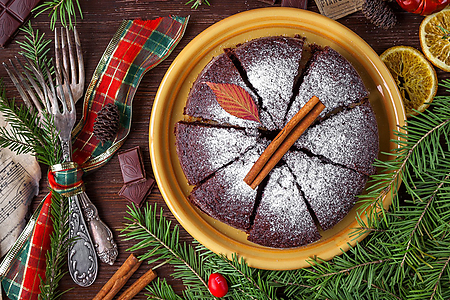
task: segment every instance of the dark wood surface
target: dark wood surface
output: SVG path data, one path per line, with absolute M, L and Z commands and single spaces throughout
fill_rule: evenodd
M 180 51 L 197 35 L 211 25 L 227 17 L 243 11 L 272 6 L 263 2 L 255 0 L 236 1 L 210 0 L 211 6 L 202 5 L 198 10 L 192 10 L 185 0 L 159 0 L 153 1 L 145 0 L 80 0 L 84 18 L 77 21 L 77 28 L 80 34 L 84 55 L 87 85 L 100 58 L 106 47 L 122 20 L 138 18 L 147 19 L 170 15 L 191 16 L 184 38 L 170 56 L 158 66 L 145 75 L 134 98 L 132 129 L 122 149 L 138 146 L 142 147 L 147 173 L 153 174 L 148 149 L 148 127 L 153 101 L 159 85 L 168 67 Z M 112 229 L 119 249 L 119 255 L 115 264 L 111 266 L 100 263 L 98 278 L 92 286 L 85 288 L 78 287 L 73 283 L 68 275 L 62 279 L 61 289 L 73 288 L 61 298 L 66 299 L 90 299 L 97 293 L 129 255 L 125 250 L 132 245 L 119 237 L 119 231 L 123 226 L 127 202 L 116 194 L 123 185 L 116 155 L 108 164 L 97 171 L 85 177 L 88 195 L 98 209 L 101 217 Z M 391 30 L 378 29 L 365 18 L 362 13 L 358 12 L 343 18 L 338 21 L 358 34 L 379 54 L 388 48 L 397 45 L 406 45 L 420 49 L 418 33 L 420 23 L 423 17 L 404 12 L 397 5 L 393 5 L 398 18 L 398 24 Z M 24 41 L 24 34 L 20 32 L 13 42 L 5 49 L 0 49 L 0 63 L 15 56 L 20 49 L 16 41 Z M 47 38 L 53 37 L 49 24 L 49 16 L 41 15 L 32 20 L 34 28 L 46 33 Z M 168 265 L 158 268 L 158 275 L 168 280 L 179 293 L 184 289 L 181 282 L 170 277 L 172 267 Z M 176 224 L 177 222 L 168 209 L 158 189 L 156 187 L 148 198 L 148 202 L 155 203 L 165 208 L 165 215 Z M 4 69 L 0 67 L 0 77 L 3 77 L 8 97 L 20 98 Z M 150 266 L 143 264 L 130 280 L 125 288 L 148 270 Z M 46 193 L 47 181 L 43 179 L 41 185 L 41 192 L 34 202 L 34 207 Z M 181 241 L 191 241 L 192 237 L 181 229 Z M 313 0 L 309 0 L 308 10 L 319 12 Z M 437 70 L 439 79 L 448 78 L 447 73 Z M 142 291 L 135 299 L 147 299 Z M 76 108 L 81 111 L 81 102 Z

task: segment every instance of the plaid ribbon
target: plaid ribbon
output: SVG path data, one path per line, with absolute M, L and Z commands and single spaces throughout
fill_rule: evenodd
M 53 171 L 49 173 L 49 184 L 61 192 L 72 192 L 83 186 L 81 178 L 83 172 L 91 171 L 104 165 L 123 144 L 130 131 L 132 112 L 132 100 L 143 75 L 162 61 L 169 55 L 181 39 L 184 33 L 188 21 L 188 17 L 171 16 L 147 21 L 140 20 L 128 21 L 123 22 L 109 44 L 98 65 L 85 95 L 82 118 L 72 132 L 73 144 L 73 159 L 76 164 L 53 166 Z M 47 195 L 33 231 L 25 241 L 12 247 L 14 258 L 8 265 L 8 270 L 3 275 L 1 271 L 4 264 L 0 265 L 0 275 L 3 287 L 11 300 L 22 299 L 38 299 L 40 277 L 45 279 L 45 254 L 50 245 L 51 219 L 48 213 L 51 200 Z M 114 103 L 119 109 L 121 127 L 114 140 L 103 144 L 93 136 L 93 125 L 99 111 L 108 103 Z

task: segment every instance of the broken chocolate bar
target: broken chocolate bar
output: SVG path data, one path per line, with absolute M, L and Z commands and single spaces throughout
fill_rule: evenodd
M 139 146 L 138 146 L 122 152 L 118 154 L 119 162 L 121 169 L 123 180 L 125 184 L 134 183 L 145 180 L 146 178 L 144 166 L 141 152 Z
M 150 193 L 155 183 L 155 180 L 151 178 L 145 179 L 147 180 L 131 184 L 125 184 L 119 192 L 119 195 L 124 197 L 131 202 L 135 203 L 139 208 Z
M 0 47 L 5 47 L 9 43 L 16 33 L 18 29 L 22 24 L 26 22 L 32 10 L 39 2 L 39 0 L 0 0 Z

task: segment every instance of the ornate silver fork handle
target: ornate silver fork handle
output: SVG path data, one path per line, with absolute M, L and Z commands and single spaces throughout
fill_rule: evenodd
M 92 238 L 94 242 L 95 249 L 101 261 L 108 264 L 113 265 L 114 262 L 118 254 L 117 246 L 113 239 L 113 235 L 112 232 L 106 224 L 99 218 L 97 209 L 84 192 L 77 195 L 81 205 L 85 219 L 89 226 L 89 230 Z

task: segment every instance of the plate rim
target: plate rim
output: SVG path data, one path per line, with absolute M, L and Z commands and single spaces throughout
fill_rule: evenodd
M 160 84 L 153 104 L 149 127 L 149 149 L 153 171 L 161 193 L 167 205 L 180 224 L 193 238 L 214 252 L 224 254 L 230 258 L 233 253 L 237 252 L 239 256 L 244 257 L 250 266 L 263 269 L 282 270 L 296 269 L 309 266 L 308 258 L 298 261 L 293 261 L 299 248 L 281 249 L 262 247 L 252 247 L 240 243 L 239 251 L 231 246 L 236 243 L 227 236 L 214 229 L 218 235 L 219 243 L 210 243 L 211 235 L 195 228 L 191 228 L 189 216 L 184 212 L 179 210 L 179 205 L 172 200 L 175 194 L 181 192 L 178 186 L 178 191 L 174 191 L 161 184 L 167 177 L 167 170 L 163 170 L 159 167 L 160 155 L 158 155 L 159 147 L 167 137 L 158 136 L 157 132 L 159 127 L 164 126 L 159 119 L 158 114 L 167 104 L 164 99 L 166 87 L 174 83 L 179 85 L 188 75 L 174 79 L 172 74 L 183 67 L 187 63 L 182 60 L 182 56 L 193 52 L 202 45 L 206 43 L 205 39 L 222 31 L 226 28 L 234 28 L 245 23 L 256 24 L 256 21 L 260 22 L 266 16 L 284 20 L 279 22 L 285 23 L 289 20 L 311 26 L 320 23 L 333 26 L 337 29 L 327 31 L 324 35 L 333 41 L 332 34 L 336 30 L 345 32 L 345 38 L 352 44 L 354 51 L 365 56 L 368 64 L 372 65 L 383 81 L 388 95 L 384 97 L 390 99 L 396 124 L 403 127 L 406 118 L 403 106 L 397 107 L 393 98 L 402 99 L 391 75 L 376 53 L 362 38 L 345 26 L 335 21 L 313 12 L 291 8 L 275 7 L 250 10 L 230 16 L 214 24 L 207 28 L 190 41 L 174 60 L 168 69 Z M 321 259 L 327 260 L 348 250 L 350 246 L 363 239 L 368 234 L 365 234 L 356 239 L 341 241 L 336 247 L 320 256 Z M 262 258 L 249 251 L 251 247 L 256 252 L 260 248 L 275 254 L 282 252 L 289 256 L 284 260 Z M 392 201 L 389 192 L 383 199 L 383 206 L 388 207 Z M 248 25 L 247 29 L 251 30 L 252 25 Z M 357 223 L 356 218 L 352 225 Z M 173 102 L 168 104 L 173 107 Z M 294 257 L 289 258 L 290 253 Z M 350 49 L 345 48 L 351 53 Z

